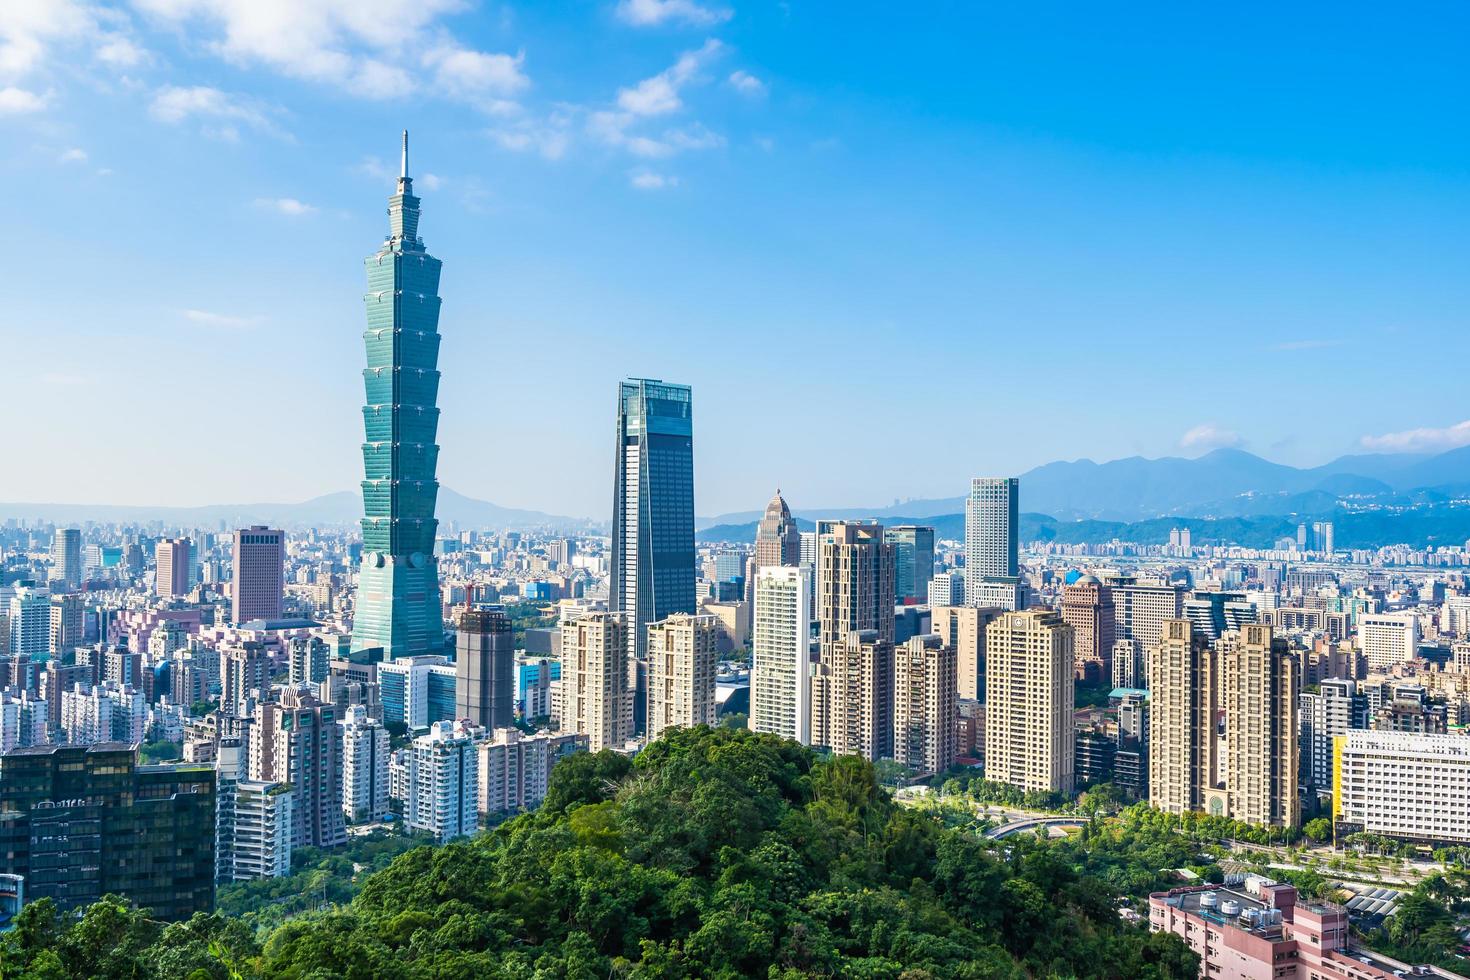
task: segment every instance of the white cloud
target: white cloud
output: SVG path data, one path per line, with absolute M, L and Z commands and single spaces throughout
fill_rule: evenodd
M 699 49 L 684 52 L 670 68 L 629 88 L 620 89 L 616 102 L 622 110 L 636 116 L 648 116 L 664 114 L 678 110 L 682 105 L 679 95 L 680 89 L 696 77 L 701 68 L 723 51 L 724 45 L 716 39 L 708 39 Z
M 273 211 L 286 216 L 297 217 L 314 213 L 319 209 L 294 198 L 285 197 L 281 198 L 257 198 L 254 202 L 255 207 Z
M 0 5 L 0 79 L 17 81 L 33 74 L 45 73 L 54 59 L 54 48 L 63 47 L 90 46 L 97 61 L 112 68 L 130 67 L 146 61 L 149 55 L 128 36 L 130 23 L 126 13 L 86 0 L 4 0 Z M 67 56 L 63 66 L 71 70 L 78 62 L 78 58 Z
M 444 183 L 444 178 L 438 175 L 426 172 L 416 178 L 417 183 L 419 188 L 429 191 L 435 191 L 440 189 Z
M 1243 443 L 1242 437 L 1237 433 L 1220 427 L 1213 423 L 1204 423 L 1190 429 L 1180 438 L 1180 446 L 1185 449 L 1206 450 L 1237 447 Z
M 696 26 L 707 26 L 727 21 L 733 12 L 725 8 L 705 6 L 690 0 L 620 0 L 616 10 L 617 16 L 625 22 L 637 26 L 656 26 L 668 23 L 678 22 Z
M 1470 419 L 1442 428 L 1425 427 L 1376 435 L 1363 435 L 1359 443 L 1366 449 L 1379 452 L 1436 452 L 1470 445 Z
M 181 311 L 183 317 L 193 323 L 203 326 L 218 328 L 237 329 L 248 327 L 258 323 L 260 318 L 256 316 L 247 316 L 231 315 L 195 309 L 186 309 Z
M 637 170 L 630 173 L 629 178 L 631 186 L 641 190 L 657 190 L 678 185 L 678 177 L 676 177 L 645 170 Z
M 522 70 L 524 52 L 513 56 L 506 54 L 481 52 L 447 44 L 432 49 L 424 54 L 424 64 L 433 70 L 436 84 L 453 97 L 472 101 L 489 99 L 492 108 L 529 87 L 529 80 Z
M 88 159 L 88 154 L 83 150 L 79 148 L 70 148 L 61 153 L 58 157 L 58 162 L 63 163 L 85 163 Z
M 743 70 L 736 70 L 729 75 L 728 82 L 736 91 L 744 95 L 755 97 L 765 94 L 767 86 L 760 79 Z
M 119 34 L 105 35 L 95 52 L 97 60 L 112 67 L 125 68 L 135 67 L 149 60 L 149 54 L 127 37 Z
M 23 114 L 37 112 L 45 107 L 46 101 L 43 97 L 31 91 L 12 86 L 0 88 L 0 115 Z
M 535 153 L 547 160 L 561 160 L 571 145 L 571 135 L 568 129 L 569 119 L 563 115 L 557 115 L 545 123 L 523 121 L 515 125 L 489 130 L 488 135 L 500 148 L 519 153 Z
M 234 124 L 239 122 L 260 130 L 271 131 L 273 126 L 263 110 L 252 102 L 211 87 L 203 86 L 187 87 L 165 86 L 156 92 L 149 108 L 150 115 L 160 121 L 176 125 L 196 117 L 210 123 L 211 128 L 205 130 L 212 135 L 231 141 L 238 139 L 238 132 Z

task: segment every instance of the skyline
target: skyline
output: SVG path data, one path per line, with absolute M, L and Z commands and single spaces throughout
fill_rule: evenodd
M 1152 10 L 1096 22 L 1084 13 L 955 13 L 950 23 L 882 25 L 744 5 L 591 4 L 562 12 L 407 3 L 406 39 L 387 41 L 327 3 L 302 3 L 279 24 L 248 21 L 249 4 L 152 1 L 124 8 L 68 3 L 22 4 L 0 29 L 0 174 L 28 192 L 13 203 L 15 297 L 1 324 L 13 460 L 0 477 L 0 500 L 171 505 L 305 500 L 357 482 L 358 259 L 380 235 L 379 194 L 391 188 L 397 131 L 410 128 L 437 254 L 446 257 L 442 483 L 495 504 L 606 520 L 606 420 L 621 377 L 654 377 L 694 387 L 701 403 L 695 483 L 698 514 L 757 510 L 777 485 L 825 507 L 961 495 L 971 476 L 1016 474 L 1055 459 L 1195 455 L 1228 444 L 1300 466 L 1355 452 L 1470 443 L 1455 367 L 1470 350 L 1465 323 L 1466 136 L 1442 125 L 1470 74 L 1454 57 L 1452 23 L 1425 33 L 1429 7 L 1368 23 L 1278 22 L 1270 37 L 1252 37 L 1252 11 L 1225 25 Z M 820 431 L 825 457 L 883 447 L 925 465 L 867 469 L 860 490 L 810 449 Z M 327 56 L 313 78 L 266 53 L 287 35 Z M 396 65 L 417 91 L 377 101 L 390 81 Z M 887 372 L 878 389 L 858 383 L 878 360 Z M 1212 50 L 1235 43 L 1252 55 L 1236 62 Z M 1378 351 L 1397 350 L 1402 363 L 1385 373 Z

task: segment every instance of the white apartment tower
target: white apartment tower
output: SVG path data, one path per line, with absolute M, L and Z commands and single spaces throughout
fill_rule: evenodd
M 352 705 L 347 708 L 345 716 L 341 722 L 343 750 L 342 806 L 345 818 L 351 823 L 363 823 L 390 819 L 388 764 L 390 738 L 385 725 L 371 717 L 365 705 Z
M 439 721 L 430 725 L 428 733 L 413 740 L 408 753 L 408 797 L 405 813 L 406 822 L 411 828 L 431 833 L 439 843 L 475 833 L 478 828 L 479 757 L 473 731 L 453 722 Z
M 755 731 L 772 733 L 809 745 L 811 741 L 810 610 L 808 598 L 811 590 L 811 568 L 807 565 L 760 568 L 757 573 L 754 590 L 754 616 L 751 647 L 752 656 L 750 728 Z

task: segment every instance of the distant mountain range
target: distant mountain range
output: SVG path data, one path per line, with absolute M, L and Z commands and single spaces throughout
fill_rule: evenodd
M 341 491 L 297 503 L 266 503 L 210 505 L 194 507 L 130 506 L 94 504 L 0 503 L 0 517 L 74 524 L 90 521 L 146 523 L 156 521 L 172 526 L 211 527 L 223 522 L 228 527 L 256 524 L 290 528 L 356 523 L 362 517 L 362 498 L 358 491 Z M 506 507 L 465 496 L 442 486 L 438 496 L 437 515 L 442 525 L 455 524 L 467 528 L 509 528 L 547 527 L 570 530 L 589 527 L 592 521 Z
M 1329 514 L 1343 502 L 1426 504 L 1470 494 L 1470 450 L 1470 445 L 1440 454 L 1372 454 L 1344 456 L 1321 466 L 1304 469 L 1271 462 L 1242 450 L 1220 449 L 1195 459 L 1130 457 L 1099 464 L 1089 459 L 1045 464 L 1020 475 L 1020 502 L 1023 510 L 1065 521 L 1088 520 L 1134 522 L 1166 517 L 1221 518 Z M 910 501 L 877 508 L 792 509 L 797 518 L 924 520 L 963 512 L 964 496 Z M 746 511 L 699 519 L 698 526 L 741 525 L 759 519 L 760 511 Z

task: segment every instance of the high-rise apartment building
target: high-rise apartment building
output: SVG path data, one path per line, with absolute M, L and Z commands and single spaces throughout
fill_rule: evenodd
M 1218 643 L 1223 708 L 1226 715 L 1226 754 L 1225 781 L 1229 796 L 1229 816 L 1252 824 L 1291 827 L 1300 823 L 1299 774 L 1300 756 L 1298 736 L 1299 661 L 1292 655 L 1284 638 L 1274 638 L 1270 626 L 1250 625 L 1237 632 L 1227 633 Z
M 893 545 L 884 540 L 884 529 L 880 524 L 863 522 L 824 522 L 818 541 L 817 597 L 820 651 L 825 658 L 828 649 L 843 645 L 848 632 L 874 629 L 882 639 L 892 642 L 894 635 L 894 604 L 895 558 Z
M 364 823 L 390 819 L 391 815 L 388 781 L 388 758 L 390 751 L 390 737 L 385 725 L 371 717 L 366 706 L 359 704 L 347 707 L 339 724 L 342 730 L 342 791 L 341 804 L 345 819 L 352 823 Z
M 240 716 L 247 715 L 251 700 L 268 698 L 271 687 L 270 679 L 272 663 L 269 651 L 260 641 L 249 640 L 222 646 L 218 653 L 221 690 L 220 706 L 225 712 Z
M 367 315 L 364 424 L 363 545 L 353 623 L 352 652 L 380 647 L 388 659 L 440 651 L 444 643 L 437 561 L 434 551 L 436 532 L 437 401 L 441 262 L 427 253 L 418 234 L 420 208 L 407 173 L 407 136 L 404 132 L 402 167 L 395 194 L 389 199 L 390 234 L 377 252 L 366 259 L 368 290 L 365 297 Z
M 1150 804 L 1164 812 L 1178 814 L 1205 809 L 1207 792 L 1215 787 L 1219 746 L 1215 722 L 1217 699 L 1216 657 L 1207 637 L 1197 634 L 1188 619 L 1176 618 L 1165 621 L 1162 639 L 1146 652 L 1149 694 L 1148 751 Z
M 215 765 L 217 776 L 216 852 L 216 877 L 221 883 L 289 875 L 294 836 L 291 788 L 283 783 L 242 779 L 241 751 L 239 738 L 220 738 Z
M 768 567 L 795 566 L 801 563 L 801 534 L 788 506 L 779 491 L 766 506 L 764 513 L 757 526 L 754 551 L 756 569 Z
M 959 605 L 936 605 L 931 607 L 931 631 L 939 636 L 947 647 L 955 651 L 957 662 L 957 697 L 968 700 L 983 701 L 985 697 L 986 652 L 986 628 L 998 617 L 1004 614 L 1005 610 Z
M 935 532 L 933 527 L 908 525 L 885 528 L 885 539 L 895 547 L 895 597 L 898 602 L 908 601 L 925 603 L 929 601 L 928 590 L 933 573 L 935 550 Z
M 512 624 L 501 607 L 469 609 L 459 619 L 456 643 L 457 697 L 456 718 L 469 720 L 472 724 L 491 730 L 511 727 L 514 722 L 514 648 Z
M 657 738 L 666 728 L 677 727 L 713 726 L 716 722 L 717 709 L 715 684 L 717 660 L 718 620 L 712 615 L 676 614 L 648 626 L 647 651 L 648 679 L 648 709 L 647 734 L 650 739 Z
M 587 736 L 590 751 L 621 747 L 632 738 L 632 690 L 629 683 L 630 643 L 628 617 L 620 613 L 593 613 L 560 626 L 562 663 L 559 681 L 562 698 L 561 730 Z
M 65 594 L 53 594 L 50 598 L 50 648 L 53 656 L 59 658 L 83 643 L 84 631 L 84 616 L 83 596 L 77 592 Z
M 971 483 L 965 514 L 965 576 L 967 605 L 1001 605 L 1009 609 L 1019 608 L 1021 603 L 1019 576 L 1019 480 L 1015 478 L 974 478 Z
M 1062 589 L 1059 611 L 1063 619 L 1073 630 L 1075 639 L 1076 667 L 1079 677 L 1091 674 L 1097 679 L 1108 680 L 1112 677 L 1111 659 L 1115 636 L 1113 603 L 1109 588 L 1094 576 L 1084 575 Z
M 945 645 L 941 636 L 930 634 L 911 638 L 895 650 L 893 742 L 895 760 L 922 773 L 939 773 L 948 769 L 955 760 L 958 728 L 957 691 L 958 660 L 954 649 Z
M 63 589 L 77 589 L 81 583 L 83 566 L 82 559 L 81 531 L 75 528 L 56 528 L 52 546 L 50 580 L 56 583 Z
M 281 702 L 259 705 L 249 740 L 248 776 L 257 781 L 289 783 L 293 793 L 293 846 L 333 847 L 346 841 L 342 807 L 343 735 L 333 704 L 324 704 L 310 693 L 288 687 L 281 692 Z
M 1358 618 L 1358 643 L 1370 671 L 1383 672 L 1397 665 L 1409 662 L 1417 657 L 1419 636 L 1417 616 L 1413 613 L 1370 614 Z
M 7 652 L 8 656 L 24 656 L 36 660 L 46 659 L 51 650 L 51 596 L 45 589 L 27 585 L 16 586 L 10 599 L 8 609 L 9 647 Z
M 161 920 L 178 921 L 214 909 L 216 777 L 213 767 L 194 765 L 139 765 L 136 750 L 127 744 L 105 743 L 88 746 L 46 746 L 15 749 L 0 760 L 0 873 L 24 876 L 27 901 L 51 898 L 63 914 L 79 910 L 110 893 L 119 895 Z
M 1074 642 L 1071 628 L 1051 609 L 1004 613 L 988 625 L 986 639 L 985 778 L 1028 790 L 1069 794 L 1074 791 Z
M 830 748 L 837 755 L 858 755 L 871 761 L 893 757 L 894 646 L 891 638 L 874 629 L 861 629 L 845 632 L 841 643 L 824 649 L 812 677 L 812 743 Z
M 478 810 L 487 815 L 529 810 L 539 806 L 546 796 L 551 771 L 559 760 L 576 752 L 586 750 L 587 742 L 585 736 L 569 733 L 562 734 L 542 733 L 527 735 L 515 728 L 503 728 L 478 741 Z
M 649 379 L 630 379 L 619 384 L 618 397 L 609 598 L 610 610 L 626 616 L 634 674 L 633 732 L 643 732 L 647 706 L 645 653 L 648 625 L 676 613 L 696 613 L 691 388 Z
M 155 594 L 164 599 L 184 598 L 190 593 L 189 573 L 193 543 L 187 538 L 159 540 L 155 548 Z
M 752 632 L 751 705 L 750 726 L 753 731 L 772 733 L 811 745 L 811 684 L 809 596 L 811 589 L 811 568 L 805 565 L 792 566 L 764 566 L 757 571 L 754 592 L 755 611 Z
M 1159 644 L 1164 634 L 1164 624 L 1183 615 L 1183 590 L 1173 585 L 1138 583 L 1134 578 L 1120 577 L 1110 580 L 1109 585 L 1113 606 L 1113 625 L 1115 640 L 1128 640 L 1136 642 L 1138 650 L 1144 655 Z
M 473 730 L 458 722 L 438 721 L 430 726 L 429 732 L 414 739 L 408 751 L 408 795 L 405 808 L 405 821 L 411 828 L 432 834 L 439 843 L 475 833 L 478 828 L 479 756 Z
M 1356 681 L 1348 678 L 1325 678 L 1320 681 L 1316 692 L 1305 691 L 1300 695 L 1299 712 L 1302 780 L 1310 791 L 1325 792 L 1331 789 L 1336 768 L 1335 750 L 1337 737 L 1355 729 L 1367 729 L 1367 699 L 1357 691 Z
M 273 621 L 281 619 L 284 588 L 285 532 L 259 525 L 237 530 L 234 537 L 233 552 L 232 619 L 236 625 L 255 620 Z

